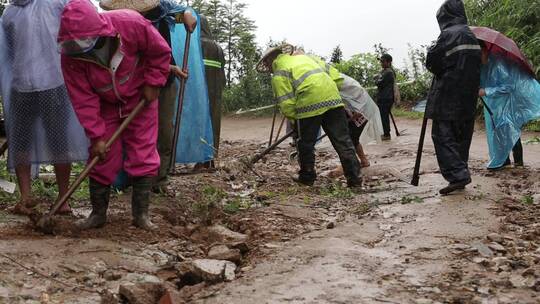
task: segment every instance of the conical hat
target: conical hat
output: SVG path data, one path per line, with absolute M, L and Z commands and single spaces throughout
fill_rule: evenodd
M 259 61 L 256 66 L 256 70 L 259 72 L 264 73 L 270 73 L 271 69 L 271 67 L 267 66 L 265 60 L 269 57 L 277 53 L 280 54 L 284 53 L 285 54 L 292 54 L 294 51 L 294 46 L 293 46 L 289 44 L 285 43 L 281 45 L 280 46 L 268 48 L 262 55 L 261 59 Z
M 159 0 L 101 0 L 99 3 L 100 7 L 105 10 L 127 9 L 131 9 L 141 13 L 146 12 L 158 6 L 159 4 Z

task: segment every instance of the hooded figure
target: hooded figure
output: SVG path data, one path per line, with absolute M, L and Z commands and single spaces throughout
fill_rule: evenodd
M 122 167 L 133 180 L 132 210 L 134 218 L 133 225 L 148 230 L 154 227 L 148 217 L 149 196 L 153 178 L 157 175 L 160 163 L 157 150 L 158 102 L 159 88 L 166 84 L 170 69 L 171 49 L 152 24 L 138 13 L 131 10 L 119 10 L 100 14 L 89 0 L 71 0 L 66 6 L 62 15 L 58 41 L 62 54 L 62 68 L 70 96 L 77 115 L 91 141 L 92 156 L 100 156 L 101 162 L 90 172 L 90 196 L 93 210 L 89 218 L 80 224 L 81 229 L 97 228 L 105 225 L 111 184 Z M 106 152 L 105 143 L 143 97 L 147 102 L 147 106 L 129 125 L 118 140 Z
M 2 22 L 2 29 L 5 33 L 5 41 L 0 42 L 2 85 L 2 97 L 9 145 L 8 158 L 8 168 L 16 173 L 22 200 L 15 206 L 15 212 L 20 213 L 30 212 L 27 208 L 34 204 L 31 198 L 31 172 L 37 174 L 41 164 L 54 164 L 60 197 L 68 191 L 71 162 L 84 161 L 87 157 L 87 139 L 69 100 L 60 66 L 60 56 L 56 45 L 61 13 L 67 0 L 12 0 L 3 13 Z M 70 207 L 66 204 L 60 209 L 60 213 L 70 213 Z
M 462 188 L 472 182 L 468 166 L 469 151 L 474 129 L 474 123 L 480 80 L 481 52 L 480 45 L 468 26 L 463 2 L 459 0 L 446 0 L 437 13 L 437 19 L 440 25 L 441 33 L 435 45 L 429 48 L 426 63 L 427 69 L 435 75 L 428 97 L 426 112 L 427 117 L 433 119 L 432 136 L 440 169 L 443 176 L 449 183 L 448 187 L 441 189 L 440 193 L 445 195 Z
M 481 89 L 479 93 L 485 103 L 484 110 L 487 139 L 490 159 L 487 169 L 496 170 L 501 169 L 510 163 L 509 153 L 513 150 L 514 166 L 523 166 L 523 148 L 521 142 L 521 128 L 529 121 L 540 118 L 540 85 L 537 80 L 524 69 L 513 61 L 506 58 L 496 51 L 497 46 L 483 47 L 482 59 L 483 63 L 481 77 Z
M 219 44 L 214 40 L 206 17 L 202 15 L 200 17 L 201 39 L 202 49 L 204 58 L 206 81 L 208 89 L 208 93 L 213 133 L 215 153 L 214 157 L 217 157 L 219 146 L 221 126 L 222 99 L 222 95 L 226 82 L 224 68 L 225 62 L 225 58 L 223 50 Z M 205 163 L 205 167 L 212 167 L 214 166 L 213 162 Z
M 187 78 L 187 74 L 177 66 L 173 57 L 171 56 L 170 68 L 171 72 L 166 84 L 160 92 L 159 101 L 158 151 L 160 158 L 160 167 L 157 178 L 155 178 L 153 187 L 155 192 L 161 192 L 166 188 L 172 153 L 172 147 L 174 132 L 174 128 L 173 121 L 178 99 L 179 83 L 174 76 Z M 139 12 L 147 19 L 151 22 L 172 49 L 171 36 L 171 32 L 175 27 L 177 19 L 182 19 L 187 8 L 184 6 L 170 0 L 140 0 L 136 1 L 114 0 L 101 0 L 100 7 L 106 10 L 131 9 Z M 125 181 L 119 184 L 125 184 Z

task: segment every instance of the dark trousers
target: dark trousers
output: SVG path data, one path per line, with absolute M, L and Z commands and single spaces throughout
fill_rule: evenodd
M 346 177 L 349 185 L 356 185 L 359 183 L 360 165 L 356 155 L 355 149 L 349 134 L 347 116 L 344 107 L 334 109 L 330 110 L 323 114 L 318 116 L 298 120 L 298 124 L 299 136 L 297 144 L 300 165 L 299 178 L 304 181 L 313 181 L 316 179 L 315 162 L 315 146 L 319 130 L 321 126 L 328 136 L 334 148 L 338 154 Z
M 391 134 L 390 117 L 391 111 L 393 104 L 393 100 L 392 100 L 381 99 L 377 101 L 377 105 L 378 105 L 381 117 L 384 134 L 384 136 L 390 136 Z
M 517 164 L 523 164 L 523 148 L 521 140 L 521 138 L 520 137 L 512 150 L 513 154 L 514 163 Z M 506 162 L 506 164 L 510 164 L 510 156 L 509 156 Z
M 167 180 L 171 158 L 176 156 L 171 155 L 173 150 L 172 143 L 174 135 L 174 127 L 173 122 L 178 100 L 177 95 L 179 86 L 177 82 L 173 80 L 170 80 L 165 87 L 161 89 L 159 99 L 159 116 L 158 139 L 157 147 L 160 158 L 160 166 L 156 183 L 161 183 Z
M 469 152 L 470 147 L 474 130 L 474 120 L 455 121 L 439 120 L 433 120 L 432 133 L 432 137 L 434 144 L 438 162 L 443 177 L 450 183 L 456 183 L 470 179 L 470 174 L 468 166 Z

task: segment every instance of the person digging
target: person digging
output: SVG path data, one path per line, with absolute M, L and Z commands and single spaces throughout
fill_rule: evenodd
M 153 183 L 153 192 L 158 193 L 166 192 L 168 181 L 169 170 L 173 147 L 174 126 L 173 122 L 178 100 L 179 84 L 175 78 L 188 78 L 188 71 L 184 71 L 178 66 L 171 54 L 170 70 L 170 74 L 166 84 L 160 91 L 158 113 L 158 142 L 157 147 L 160 158 L 160 167 L 158 173 Z M 145 18 L 151 22 L 172 49 L 171 34 L 178 18 L 182 20 L 187 31 L 193 32 L 198 20 L 186 7 L 171 0 L 138 0 L 134 1 L 118 0 L 101 0 L 99 4 L 101 8 L 108 11 L 122 9 L 129 9 L 134 10 L 142 14 Z
M 166 83 L 170 72 L 171 50 L 167 43 L 151 23 L 134 10 L 121 10 L 99 13 L 89 0 L 72 0 L 66 6 L 62 14 L 58 40 L 62 58 L 62 69 L 73 107 L 91 142 L 91 158 L 98 155 L 102 161 L 90 172 L 89 186 L 92 212 L 88 218 L 78 223 L 80 229 L 98 228 L 105 225 L 111 186 L 122 166 L 131 179 L 133 188 L 132 205 L 133 225 L 145 230 L 151 230 L 156 227 L 150 220 L 148 213 L 153 178 L 157 175 L 160 164 L 160 160 L 156 146 L 158 133 L 158 105 L 157 100 L 161 89 Z M 143 98 L 148 104 L 127 127 L 118 140 L 106 150 L 106 142 L 123 121 Z
M 309 186 L 313 185 L 317 176 L 315 168 L 315 147 L 318 132 L 321 126 L 328 136 L 334 148 L 338 154 L 347 180 L 347 185 L 352 188 L 360 188 L 362 183 L 360 176 L 360 164 L 356 155 L 354 146 L 349 135 L 346 112 L 338 88 L 328 73 L 320 67 L 319 63 L 309 56 L 292 54 L 294 47 L 285 43 L 281 46 L 268 49 L 257 64 L 257 70 L 262 73 L 272 73 L 272 86 L 275 98 L 283 115 L 289 119 L 296 121 L 298 136 L 297 146 L 300 169 L 298 177 L 293 179 L 298 183 Z M 284 50 L 290 50 L 287 54 Z

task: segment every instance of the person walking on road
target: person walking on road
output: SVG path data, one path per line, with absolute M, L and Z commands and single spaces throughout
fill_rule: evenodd
M 76 113 L 91 141 L 91 157 L 100 156 L 101 162 L 90 172 L 90 198 L 92 206 L 92 212 L 88 218 L 78 224 L 81 229 L 99 228 L 105 225 L 111 186 L 122 167 L 131 179 L 133 188 L 132 202 L 133 225 L 144 230 L 151 230 L 156 227 L 150 220 L 148 213 L 153 178 L 157 175 L 160 164 L 159 155 L 156 147 L 158 132 L 158 99 L 161 87 L 165 86 L 170 72 L 171 50 L 166 41 L 149 21 L 133 10 L 117 10 L 100 14 L 89 0 L 71 0 L 66 6 L 62 14 L 58 41 L 62 56 L 62 68 L 67 87 Z M 134 119 L 116 142 L 107 151 L 106 143 L 123 121 L 143 98 L 148 104 Z
M 188 78 L 188 71 L 184 71 L 178 66 L 171 54 L 170 70 L 171 72 L 165 86 L 160 90 L 159 103 L 158 151 L 160 158 L 160 167 L 157 178 L 155 178 L 153 188 L 154 192 L 162 192 L 167 188 L 169 169 L 172 150 L 174 127 L 173 122 L 178 100 L 179 84 L 175 78 Z M 170 31 L 175 25 L 177 20 L 183 20 L 184 24 L 188 30 L 194 28 L 196 24 L 196 18 L 188 11 L 186 7 L 170 0 L 138 0 L 134 1 L 118 0 L 101 0 L 99 6 L 105 10 L 128 9 L 136 10 L 152 23 L 172 49 L 171 36 Z
M 395 84 L 395 73 L 392 67 L 392 63 L 393 59 L 391 55 L 387 54 L 383 54 L 380 59 L 380 62 L 383 69 L 376 79 L 377 87 L 377 103 L 380 112 L 383 128 L 383 132 L 382 140 L 387 141 L 391 140 L 391 131 L 390 120 L 391 110 L 395 100 L 394 99 L 395 94 L 394 90 Z
M 60 55 L 57 51 L 56 43 L 61 14 L 67 0 L 12 0 L 5 10 L 2 17 L 2 29 L 5 33 L 6 39 L 0 46 L 7 55 L 6 62 L 1 62 L 2 75 L 12 75 L 10 83 L 2 84 L 2 93 L 9 148 L 8 153 L 8 168 L 15 171 L 21 196 L 19 202 L 14 209 L 15 213 L 25 214 L 30 212 L 29 208 L 35 206 L 36 201 L 31 198 L 31 176 L 38 173 L 39 165 L 53 164 L 60 198 L 68 191 L 72 162 L 84 161 L 88 156 L 87 145 L 88 141 L 71 105 L 62 75 L 60 64 Z M 58 211 L 62 213 L 71 213 L 70 207 L 67 203 Z
M 474 127 L 474 123 L 480 82 L 481 48 L 478 41 L 467 25 L 467 19 L 463 2 L 459 0 L 446 0 L 437 13 L 437 19 L 441 29 L 441 33 L 435 44 L 429 48 L 426 61 L 427 69 L 435 75 L 428 97 L 425 116 L 433 120 L 432 135 L 438 162 L 443 177 L 450 183 L 439 191 L 443 196 L 464 188 L 471 183 L 471 177 L 468 165 L 469 153 Z
M 360 163 L 356 157 L 355 148 L 349 135 L 347 118 L 343 102 L 335 82 L 326 69 L 322 68 L 318 61 L 306 55 L 292 55 L 293 46 L 283 45 L 278 47 L 267 50 L 257 65 L 257 70 L 261 72 L 272 72 L 272 86 L 276 100 L 279 104 L 281 111 L 288 119 L 296 121 L 299 139 L 297 145 L 300 167 L 299 176 L 295 181 L 304 185 L 313 186 L 317 176 L 315 168 L 315 146 L 317 139 L 317 135 L 321 126 L 325 131 L 338 154 L 346 177 L 348 186 L 352 188 L 361 187 L 360 168 Z M 284 49 L 291 49 L 285 54 Z

